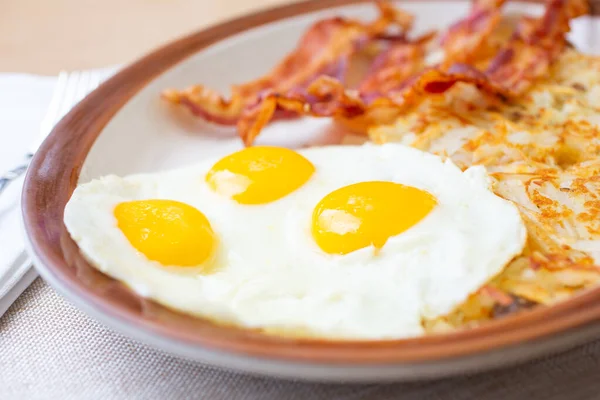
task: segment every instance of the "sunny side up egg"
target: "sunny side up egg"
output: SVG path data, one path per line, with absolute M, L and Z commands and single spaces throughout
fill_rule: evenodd
M 422 320 L 446 315 L 500 271 L 525 245 L 526 231 L 516 206 L 490 192 L 490 180 L 481 166 L 462 171 L 448 160 L 398 144 L 374 145 L 332 146 L 295 151 L 270 147 L 256 147 L 179 170 L 123 177 L 107 176 L 79 186 L 65 208 L 64 224 L 88 260 L 99 270 L 125 283 L 139 294 L 171 308 L 217 321 L 279 333 L 294 333 L 331 338 L 360 339 L 402 338 L 423 334 Z

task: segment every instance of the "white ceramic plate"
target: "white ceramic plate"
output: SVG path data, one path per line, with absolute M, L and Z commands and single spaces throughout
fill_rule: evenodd
M 316 20 L 336 14 L 370 20 L 377 15 L 373 4 L 355 4 L 305 14 L 272 22 L 238 33 L 201 50 L 153 79 L 123 105 L 101 130 L 84 161 L 78 181 L 82 183 L 107 174 L 125 175 L 133 173 L 157 171 L 195 163 L 208 155 L 222 154 L 243 147 L 235 132 L 189 118 L 177 119 L 160 99 L 160 92 L 166 88 L 182 88 L 197 83 L 205 83 L 211 87 L 226 92 L 231 84 L 243 82 L 264 74 L 292 49 L 303 32 Z M 81 288 L 74 288 L 64 276 L 57 272 L 58 257 L 50 251 L 40 251 L 40 242 L 34 237 L 30 243 L 39 272 L 52 286 L 93 317 L 131 337 L 186 358 L 244 371 L 277 376 L 318 380 L 370 381 L 379 380 L 403 380 L 444 376 L 505 365 L 573 346 L 598 334 L 600 327 L 595 324 L 525 343 L 464 356 L 424 362 L 353 364 L 301 361 L 269 358 L 190 344 L 184 340 L 176 340 L 154 330 L 133 323 L 121 314 L 89 299 Z M 403 2 L 400 6 L 416 15 L 416 33 L 441 28 L 467 14 L 471 3 L 464 1 Z M 322 119 L 307 122 L 314 128 L 282 137 L 269 128 L 260 138 L 260 142 L 294 147 L 337 140 L 328 133 L 329 121 Z M 595 22 L 590 18 L 579 18 L 574 25 L 569 40 L 583 51 L 594 52 Z M 507 11 L 540 14 L 543 10 L 540 4 L 513 3 L 508 5 Z M 39 179 L 52 179 L 37 171 L 27 178 L 31 188 Z M 82 118 L 76 111 L 67 117 L 62 129 Z M 50 152 L 57 138 L 57 133 L 42 148 Z M 38 158 L 35 165 L 41 170 L 45 164 Z M 33 223 L 25 210 L 26 222 Z M 103 87 L 106 92 L 110 87 L 110 82 Z M 209 38 L 210 30 L 204 33 Z

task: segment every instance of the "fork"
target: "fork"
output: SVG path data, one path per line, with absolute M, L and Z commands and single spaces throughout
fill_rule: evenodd
M 33 156 L 59 120 L 86 95 L 98 86 L 105 77 L 102 73 L 94 71 L 82 71 L 66 72 L 62 71 L 59 75 L 55 89 L 47 112 L 40 125 L 40 131 L 36 139 L 32 144 L 22 164 L 0 175 L 0 195 L 10 183 L 18 178 L 26 171 Z

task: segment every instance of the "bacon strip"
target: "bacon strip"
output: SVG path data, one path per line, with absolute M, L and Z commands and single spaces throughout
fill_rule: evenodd
M 195 115 L 216 123 L 228 125 L 236 124 L 246 108 L 253 105 L 268 93 L 286 93 L 293 90 L 304 90 L 315 79 L 320 76 L 332 76 L 343 82 L 345 81 L 349 60 L 352 55 L 369 45 L 372 41 L 402 39 L 402 34 L 393 37 L 385 36 L 389 27 L 396 26 L 403 32 L 409 30 L 413 21 L 413 17 L 383 1 L 377 1 L 380 12 L 379 18 L 369 24 L 354 20 L 339 18 L 326 19 L 315 23 L 302 37 L 296 49 L 268 74 L 254 81 L 232 87 L 230 99 L 226 99 L 216 92 L 201 85 L 197 85 L 183 91 L 165 90 L 162 97 L 171 103 L 186 107 Z
M 247 146 L 251 145 L 262 129 L 278 112 L 291 112 L 318 117 L 331 117 L 347 121 L 353 126 L 368 127 L 374 123 L 383 124 L 391 122 L 402 112 L 429 95 L 443 93 L 457 82 L 469 82 L 490 92 L 502 94 L 503 89 L 490 83 L 482 73 L 467 65 L 457 64 L 445 72 L 435 69 L 428 69 L 410 79 L 384 95 L 349 90 L 339 81 L 330 77 L 321 77 L 313 82 L 305 92 L 285 95 L 275 94 L 268 95 L 255 107 L 247 111 L 238 123 L 238 130 L 242 139 Z
M 325 76 L 321 76 L 310 85 L 305 91 L 283 95 L 273 93 L 268 95 L 254 107 L 247 109 L 237 125 L 241 137 L 245 145 L 250 146 L 263 128 L 267 124 L 272 120 L 274 115 L 281 112 L 292 112 L 301 115 L 311 115 L 321 117 L 335 117 L 348 119 L 365 113 L 366 109 L 363 100 L 352 95 L 358 91 L 350 91 L 338 80 Z
M 569 19 L 585 14 L 588 10 L 586 0 L 549 0 L 544 15 L 538 19 L 526 17 L 522 18 L 509 42 L 491 59 L 487 68 L 481 72 L 470 65 L 459 63 L 452 64 L 446 71 L 440 74 L 437 81 L 431 80 L 428 85 L 440 88 L 440 93 L 450 88 L 456 82 L 466 82 L 474 84 L 489 93 L 496 95 L 500 94 L 508 97 L 520 95 L 527 90 L 536 79 L 547 74 L 549 68 L 566 46 L 565 34 L 569 32 Z
M 522 18 L 512 38 L 506 47 L 499 52 L 492 60 L 485 73 L 491 81 L 501 85 L 513 95 L 519 95 L 529 88 L 534 80 L 547 74 L 549 67 L 560 54 L 566 45 L 565 35 L 570 31 L 569 24 L 570 19 L 583 15 L 588 12 L 588 6 L 586 0 L 549 0 L 544 14 L 539 20 L 526 17 Z
M 425 46 L 436 36 L 436 32 L 430 32 L 410 42 L 404 42 L 394 43 L 380 53 L 374 60 L 367 73 L 358 86 L 359 91 L 365 93 L 386 93 L 397 86 L 398 82 L 402 82 L 424 69 L 425 63 Z
M 499 22 L 501 17 L 501 8 L 506 0 L 479 0 L 474 2 L 473 6 L 469 15 L 451 26 L 443 37 L 441 42 L 444 49 L 446 62 L 451 62 L 467 63 L 472 62 L 474 57 L 478 54 L 485 41 Z

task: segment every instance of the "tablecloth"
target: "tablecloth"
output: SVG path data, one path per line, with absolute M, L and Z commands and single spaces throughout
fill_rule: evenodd
M 407 383 L 359 385 L 351 384 L 321 384 L 256 377 L 223 370 L 183 360 L 148 347 L 115 333 L 89 318 L 57 294 L 39 277 L 0 320 L 0 400 L 20 399 L 90 399 L 170 399 L 251 400 L 374 400 L 391 399 L 414 400 L 442 399 L 457 400 L 529 400 L 600 399 L 600 340 L 576 348 L 552 357 L 543 358 L 519 367 L 441 380 Z

